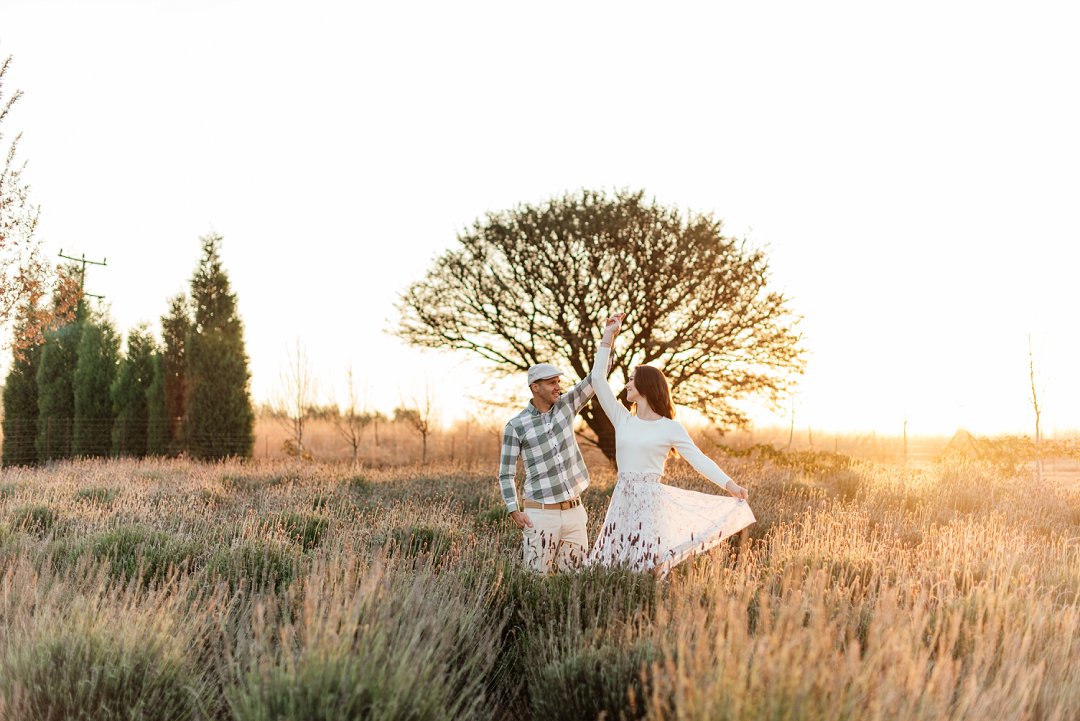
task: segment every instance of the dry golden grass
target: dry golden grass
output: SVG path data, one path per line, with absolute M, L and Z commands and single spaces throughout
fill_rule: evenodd
M 977 463 L 881 465 L 828 454 L 767 454 L 757 451 L 720 460 L 748 488 L 759 523 L 705 557 L 683 564 L 664 581 L 615 569 L 593 569 L 542 579 L 521 569 L 518 534 L 504 517 L 490 461 L 354 471 L 348 465 L 274 461 L 201 465 L 182 460 L 80 462 L 0 472 L 0 719 L 618 719 L 820 719 L 1069 721 L 1080 716 L 1080 488 L 1056 479 L 1039 485 L 1029 472 L 1012 478 Z M 615 475 L 600 463 L 585 498 L 594 537 Z M 705 491 L 708 485 L 676 462 L 672 482 Z
M 490 465 L 491 459 L 498 457 L 503 429 L 501 425 L 471 421 L 458 423 L 448 429 L 433 431 L 428 440 L 428 458 L 431 463 L 480 468 Z M 416 430 L 405 423 L 384 421 L 364 427 L 359 450 L 359 462 L 365 468 L 383 468 L 416 464 L 421 462 L 421 440 Z M 330 420 L 314 419 L 307 422 L 302 443 L 315 461 L 327 463 L 352 463 L 352 448 Z M 285 444 L 292 434 L 286 423 L 264 414 L 256 420 L 254 456 L 257 460 L 286 460 L 289 456 Z

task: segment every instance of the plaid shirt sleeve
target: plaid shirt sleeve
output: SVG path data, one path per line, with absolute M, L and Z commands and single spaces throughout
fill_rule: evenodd
M 521 449 L 520 439 L 513 425 L 509 422 L 504 429 L 500 459 L 499 483 L 502 495 L 509 512 L 515 512 L 518 508 L 515 481 L 517 462 Z
M 573 413 L 577 414 L 594 393 L 592 385 L 592 374 L 590 373 L 576 385 L 565 395 L 567 404 L 573 409 Z

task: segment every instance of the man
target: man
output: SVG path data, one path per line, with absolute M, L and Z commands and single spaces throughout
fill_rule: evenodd
M 506 424 L 503 436 L 499 480 L 503 497 L 513 521 L 523 531 L 523 552 L 526 566 L 541 573 L 573 568 L 584 560 L 588 548 L 586 526 L 587 516 L 580 496 L 589 483 L 589 477 L 573 428 L 576 415 L 593 394 L 591 376 L 587 376 L 567 393 L 562 392 L 560 376 L 564 373 L 553 365 L 544 363 L 530 367 L 526 378 L 533 397 L 526 407 Z M 515 485 L 515 474 L 519 455 L 525 465 L 524 501 L 519 507 Z

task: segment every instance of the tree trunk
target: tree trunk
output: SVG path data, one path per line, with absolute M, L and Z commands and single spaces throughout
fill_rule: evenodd
M 582 412 L 582 416 L 587 426 L 597 437 L 597 445 L 614 468 L 616 465 L 615 431 L 613 425 L 601 407 L 598 401 L 594 398 L 585 407 Z

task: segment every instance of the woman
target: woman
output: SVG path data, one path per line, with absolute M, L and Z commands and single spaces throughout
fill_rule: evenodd
M 637 366 L 630 374 L 626 388 L 628 400 L 637 406 L 633 415 L 616 398 L 606 378 L 611 345 L 625 315 L 617 314 L 608 319 L 595 359 L 592 376 L 596 396 L 616 431 L 617 481 L 602 529 L 589 556 L 589 562 L 604 565 L 625 565 L 637 571 L 653 570 L 661 576 L 684 559 L 709 549 L 756 520 L 746 501 L 748 494 L 695 446 L 684 427 L 675 420 L 668 384 L 662 372 L 649 366 Z M 660 483 L 667 456 L 673 447 L 691 466 L 736 498 L 687 491 Z

